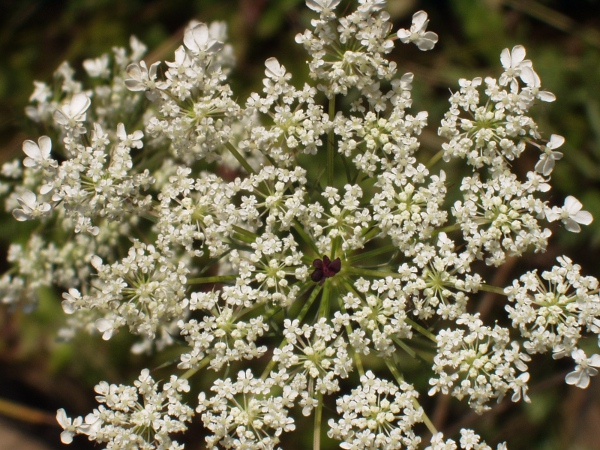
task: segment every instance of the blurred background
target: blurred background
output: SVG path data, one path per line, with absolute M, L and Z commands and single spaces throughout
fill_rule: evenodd
M 561 206 L 566 195 L 575 195 L 597 219 L 577 235 L 555 227 L 550 250 L 544 255 L 532 255 L 523 262 L 510 261 L 494 273 L 494 284 L 504 286 L 526 269 L 551 267 L 557 255 L 565 254 L 584 267 L 583 274 L 599 277 L 600 221 L 600 2 L 596 0 L 462 0 L 444 1 L 388 0 L 388 9 L 397 28 L 409 28 L 412 14 L 422 8 L 430 14 L 429 29 L 438 33 L 440 42 L 432 52 L 422 53 L 413 46 L 401 46 L 392 54 L 402 71 L 415 73 L 413 111 L 429 110 L 430 125 L 423 135 L 423 151 L 433 154 L 441 147 L 436 128 L 447 107 L 450 90 L 456 90 L 459 77 L 500 76 L 500 50 L 523 43 L 545 88 L 558 96 L 556 102 L 537 105 L 532 112 L 545 138 L 554 133 L 565 136 L 564 157 L 554 171 L 551 203 Z M 299 86 L 306 75 L 305 53 L 294 41 L 295 34 L 305 29 L 313 15 L 300 0 L 83 0 L 0 0 L 0 164 L 22 156 L 21 143 L 43 134 L 23 114 L 35 80 L 50 82 L 55 68 L 67 59 L 84 80 L 82 61 L 109 51 L 115 46 L 127 46 L 132 33 L 149 47 L 148 61 L 171 60 L 174 49 L 181 44 L 184 26 L 193 18 L 205 22 L 225 20 L 238 61 L 231 83 L 240 100 L 261 88 L 265 59 L 274 55 L 294 74 L 293 83 Z M 107 343 L 83 336 L 68 345 L 56 343 L 56 333 L 63 319 L 59 293 L 41 291 L 39 308 L 31 312 L 0 308 L 0 449 L 63 449 L 54 417 L 58 407 L 65 407 L 70 416 L 84 415 L 94 409 L 93 386 L 101 380 L 117 383 L 130 383 L 142 368 L 156 364 L 151 357 L 131 356 L 126 332 Z M 481 432 L 490 445 L 507 440 L 509 449 L 550 450 L 592 450 L 600 448 L 600 376 L 584 391 L 564 385 L 564 377 L 569 368 L 546 356 L 532 360 L 532 404 L 512 404 L 507 400 L 480 418 L 446 398 L 425 405 L 437 426 L 456 440 L 459 427 L 472 427 Z M 0 267 L 6 271 L 5 255 L 9 242 L 28 230 L 6 213 L 0 216 Z M 494 298 L 485 298 L 477 308 L 485 316 L 503 308 Z M 202 439 L 192 433 L 186 440 L 186 449 L 203 449 Z M 80 437 L 70 447 L 74 449 L 96 448 Z M 425 378 L 420 390 L 425 393 L 427 382 Z M 348 2 L 343 0 L 339 9 L 343 11 Z

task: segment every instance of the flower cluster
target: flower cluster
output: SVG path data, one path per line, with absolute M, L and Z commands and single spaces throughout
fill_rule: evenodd
M 452 395 L 481 414 L 508 395 L 513 402 L 528 401 L 530 355 L 551 352 L 554 358 L 570 357 L 575 365 L 564 381 L 584 389 L 600 368 L 600 357 L 579 345 L 586 335 L 600 336 L 599 283 L 564 256 L 547 272 L 529 271 L 507 287 L 490 285 L 486 277 L 509 258 L 547 250 L 552 222 L 561 222 L 568 231 L 578 232 L 593 219 L 578 200 L 569 195 L 562 207 L 550 205 L 551 176 L 565 139 L 556 134 L 545 140 L 530 111 L 539 101 L 552 102 L 521 45 L 502 52 L 500 77 L 460 79 L 438 133 L 446 142 L 432 159 L 419 150 L 422 130 L 427 126 L 428 112 L 412 110 L 413 73 L 399 73 L 401 65 L 387 58 L 398 42 L 414 44 L 421 50 L 432 50 L 438 39 L 424 11 L 415 12 L 411 27 L 394 32 L 384 0 L 359 0 L 357 8 L 343 16 L 336 11 L 342 0 L 306 0 L 307 7 L 318 15 L 296 39 L 309 53 L 310 82 L 299 86 L 276 57 L 265 60 L 262 89 L 239 102 L 227 79 L 235 64 L 223 23 L 190 23 L 172 61 L 148 64 L 141 59 L 146 48 L 134 38 L 130 50 L 119 49 L 83 64 L 95 88 L 86 90 L 67 63 L 58 68 L 55 88 L 37 81 L 28 115 L 46 128 L 45 136 L 23 142 L 24 161 L 7 163 L 1 170 L 7 210 L 18 220 L 40 223 L 27 242 L 11 245 L 8 259 L 14 268 L 0 279 L 3 303 L 34 306 L 38 288 L 52 286 L 62 291 L 62 307 L 70 319 L 60 333 L 64 339 L 85 331 L 109 340 L 120 330 L 139 337 L 131 351 L 166 354 L 164 368 L 185 373 L 171 376 L 161 389 L 145 368 L 133 387 L 101 382 L 96 388 L 99 408 L 85 418 L 70 419 L 63 409 L 57 415 L 65 444 L 79 433 L 109 448 L 181 449 L 170 435 L 184 431 L 195 413 L 203 424 L 208 448 L 275 449 L 312 418 L 312 448 L 318 449 L 326 435 L 345 449 L 419 449 L 490 449 L 473 430 L 463 429 L 456 441 L 440 433 L 428 417 L 408 358 L 427 362 L 419 377 L 430 381 L 429 395 Z M 490 325 L 475 311 L 482 291 L 503 296 L 508 319 Z M 530 151 L 535 156 L 530 168 L 514 162 Z M 448 161 L 467 167 L 468 176 L 447 168 Z
M 109 384 L 103 381 L 95 387 L 96 399 L 100 406 L 84 418 L 79 417 L 73 420 L 67 417 L 63 408 L 57 412 L 57 420 L 64 430 L 61 434 L 61 441 L 66 444 L 72 443 L 74 433 L 87 435 L 89 440 L 105 444 L 107 449 L 119 449 L 134 448 L 147 450 L 158 448 L 173 450 L 182 450 L 183 446 L 170 438 L 170 434 L 179 433 L 187 429 L 186 423 L 191 421 L 193 410 L 181 401 L 183 395 L 190 390 L 187 380 L 171 376 L 170 381 L 162 386 L 159 392 L 159 385 L 150 375 L 148 369 L 144 369 L 133 386 Z

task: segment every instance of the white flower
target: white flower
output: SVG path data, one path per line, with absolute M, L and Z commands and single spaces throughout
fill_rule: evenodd
M 208 54 L 213 54 L 219 51 L 223 48 L 223 43 L 211 38 L 210 36 L 208 27 L 204 23 L 200 23 L 185 31 L 184 38 L 184 44 L 193 54 L 202 56 Z
M 418 11 L 413 16 L 413 21 L 410 30 L 402 29 L 398 30 L 397 35 L 400 40 L 404 43 L 414 42 L 420 50 L 425 51 L 433 49 L 438 40 L 438 36 L 436 33 L 429 31 L 425 31 L 429 22 L 427 14 L 425 11 Z
M 55 111 L 53 115 L 55 121 L 66 128 L 72 130 L 75 135 L 83 134 L 87 130 L 78 122 L 82 122 L 86 120 L 86 112 L 91 104 L 90 98 L 85 93 L 81 92 L 74 95 L 69 102 L 63 104 L 61 108 Z
M 329 17 L 333 15 L 332 12 L 337 7 L 341 0 L 306 0 L 306 5 L 311 9 L 323 15 L 324 16 Z
M 279 63 L 277 59 L 273 57 L 266 59 L 265 64 L 266 68 L 265 72 L 266 76 L 276 81 L 283 78 L 286 73 L 285 67 Z
M 102 334 L 102 340 L 108 340 L 112 337 L 115 332 L 115 325 L 113 321 L 103 318 L 95 320 L 95 326 L 98 331 Z
M 535 167 L 536 171 L 546 176 L 550 175 L 554 167 L 556 160 L 560 160 L 564 155 L 560 152 L 553 151 L 553 150 L 560 147 L 564 143 L 565 139 L 563 136 L 552 134 L 550 140 L 545 147 L 544 151 Z
M 83 61 L 83 66 L 86 71 L 90 77 L 97 77 L 106 78 L 110 75 L 109 64 L 109 58 L 107 54 L 103 54 L 102 56 L 94 59 L 87 59 Z
M 143 144 L 141 140 L 144 136 L 142 130 L 137 130 L 132 133 L 128 135 L 126 132 L 125 127 L 123 123 L 119 123 L 117 126 L 117 136 L 122 142 L 125 147 L 132 148 L 142 148 Z
M 531 68 L 532 64 L 530 60 L 525 60 L 526 50 L 521 44 L 513 47 L 512 52 L 507 48 L 502 51 L 500 59 L 505 72 L 499 77 L 499 83 L 501 86 L 505 86 L 510 83 L 510 87 L 513 92 L 518 90 L 518 83 L 516 78 L 521 76 L 521 72 L 523 68 L 527 67 Z
M 25 221 L 46 215 L 51 209 L 51 205 L 44 202 L 38 204 L 36 196 L 32 191 L 25 190 L 20 198 L 16 198 L 21 207 L 22 208 L 13 210 L 13 216 L 19 221 Z
M 574 349 L 570 355 L 577 364 L 574 371 L 567 374 L 565 378 L 565 382 L 570 385 L 574 385 L 577 387 L 584 389 L 588 387 L 590 381 L 590 377 L 594 376 L 598 374 L 597 368 L 600 368 L 600 355 L 595 354 L 588 358 L 583 350 L 579 349 Z
M 62 431 L 60 436 L 62 444 L 70 444 L 73 440 L 73 436 L 79 432 L 85 433 L 87 430 L 87 425 L 83 425 L 83 417 L 78 417 L 73 420 L 67 416 L 65 411 L 62 407 L 61 409 L 57 410 L 56 419 L 59 424 L 63 429 L 65 431 Z
M 306 6 L 315 11 L 324 15 L 325 16 L 329 16 L 335 8 L 339 5 L 341 0 L 306 0 Z
M 520 78 L 527 86 L 527 87 L 534 96 L 542 101 L 547 102 L 552 102 L 556 100 L 556 98 L 554 94 L 548 91 L 540 91 L 541 83 L 540 78 L 531 66 L 525 66 L 521 68 Z
M 156 83 L 157 70 L 161 62 L 157 62 L 151 65 L 149 70 L 144 60 L 138 63 L 133 63 L 128 66 L 126 70 L 127 74 L 131 77 L 124 81 L 127 88 L 131 91 L 144 91 L 149 89 L 153 89 L 158 87 L 161 88 L 165 87 L 164 84 Z
M 572 196 L 568 196 L 565 200 L 564 206 L 561 208 L 555 207 L 551 209 L 547 208 L 545 212 L 547 220 L 551 222 L 560 219 L 563 223 L 566 229 L 569 231 L 577 233 L 581 231 L 579 224 L 588 225 L 594 220 L 590 212 L 581 210 L 582 206 L 581 202 Z
M 46 168 L 52 166 L 56 166 L 56 161 L 50 159 L 50 155 L 52 144 L 51 139 L 47 136 L 41 136 L 38 140 L 37 144 L 29 139 L 23 142 L 23 151 L 27 156 L 23 162 L 23 166 L 32 168 L 39 167 Z

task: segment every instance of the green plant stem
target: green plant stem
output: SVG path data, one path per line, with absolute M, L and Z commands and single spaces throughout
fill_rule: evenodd
M 450 232 L 460 230 L 460 224 L 458 223 L 451 225 L 438 229 L 434 230 L 431 235 L 432 236 L 434 236 L 442 232 Z
M 384 358 L 387 366 L 390 371 L 400 386 L 404 381 L 403 377 L 398 370 L 393 361 L 389 358 Z M 426 426 L 432 435 L 436 434 L 438 432 L 428 416 L 423 409 L 422 417 L 423 421 Z M 412 402 L 415 409 L 422 409 L 421 405 L 416 398 L 413 398 Z
M 297 219 L 296 220 L 295 218 L 293 227 L 294 229 L 300 236 L 311 248 L 315 253 L 315 255 L 320 256 L 319 251 L 313 239 L 307 234 L 302 225 Z
M 235 281 L 239 275 L 224 275 L 222 276 L 214 276 L 208 277 L 192 278 L 187 280 L 186 284 L 189 285 L 199 284 L 220 283 L 226 283 L 231 281 Z
M 318 295 L 322 289 L 322 286 L 317 286 L 313 291 L 309 297 L 301 310 L 295 318 L 301 322 L 314 302 Z M 276 363 L 273 359 L 271 359 L 261 375 L 261 379 L 266 379 L 266 378 Z M 281 343 L 279 347 L 280 349 L 284 347 L 287 343 L 287 339 L 284 338 Z
M 246 160 L 230 142 L 227 142 L 225 145 L 231 153 L 236 159 L 244 168 L 249 174 L 255 174 L 256 172 L 250 165 Z
M 444 151 L 443 149 L 439 151 L 432 157 L 430 159 L 426 164 L 427 169 L 428 168 L 430 168 L 434 165 L 442 158 Z
M 313 450 L 320 450 L 321 430 L 322 417 L 323 403 L 323 395 L 320 391 L 317 395 L 317 399 L 318 403 L 315 413 L 314 427 L 313 442 Z
M 328 186 L 333 186 L 334 176 L 334 165 L 335 149 L 334 145 L 335 141 L 335 137 L 333 128 L 328 132 L 327 145 L 327 182 Z M 335 94 L 329 100 L 329 120 L 333 122 L 335 115 Z
M 210 358 L 211 357 L 207 356 L 206 357 L 202 359 L 196 368 L 192 368 L 186 371 L 180 378 L 183 379 L 188 379 L 200 370 L 207 366 L 210 362 Z
M 437 341 L 435 335 L 411 319 L 407 317 L 405 320 L 412 328 L 416 330 L 424 336 L 435 343 L 437 343 Z
M 364 376 L 365 374 L 364 368 L 359 354 L 354 350 L 352 352 L 352 356 L 358 372 L 360 376 Z M 342 297 L 338 295 L 338 304 L 339 308 L 343 314 L 348 314 L 344 304 Z M 344 286 L 348 292 L 356 292 L 353 286 L 344 279 Z M 346 332 L 348 336 L 353 332 L 351 325 L 348 322 L 345 326 Z
M 389 276 L 393 278 L 399 278 L 402 276 L 396 272 L 386 271 L 382 271 L 366 269 L 362 268 L 350 267 L 347 266 L 342 269 L 345 273 L 367 277 L 373 277 L 384 278 Z
M 388 253 L 397 251 L 399 249 L 395 246 L 391 244 L 365 252 L 349 257 L 346 261 L 351 264 L 355 263 L 362 260 Z
M 504 292 L 504 288 L 489 285 L 485 284 L 483 284 L 479 286 L 479 290 L 493 293 L 501 295 L 506 296 L 506 293 Z

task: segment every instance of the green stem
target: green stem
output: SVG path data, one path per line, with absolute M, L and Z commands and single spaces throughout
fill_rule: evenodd
M 249 174 L 255 174 L 256 172 L 249 164 L 246 160 L 230 142 L 228 142 L 225 144 L 228 149 L 236 159 L 244 168 Z
M 395 365 L 389 358 L 385 358 L 385 361 L 388 368 L 393 375 L 399 386 L 404 381 L 403 377 L 400 373 Z M 426 426 L 432 435 L 436 434 L 438 432 L 437 430 L 423 409 L 423 422 Z M 422 408 L 417 399 L 413 398 L 412 402 L 415 409 L 422 409 Z
M 364 241 L 367 242 L 369 241 L 381 233 L 381 229 L 378 227 L 374 227 L 368 231 L 363 237 L 364 237 Z
M 400 339 L 392 336 L 392 340 L 401 348 L 412 358 L 416 360 L 417 356 L 416 352 Z
M 442 158 L 444 151 L 443 149 L 439 151 L 426 163 L 426 167 L 429 168 L 430 168 Z
M 296 220 L 295 218 L 293 227 L 294 229 L 300 236 L 311 248 L 315 253 L 317 256 L 321 256 L 317 247 L 313 239 L 307 234 L 302 225 L 297 219 Z
M 331 294 L 331 284 L 327 282 L 324 284 L 323 293 L 321 299 L 321 303 L 319 307 L 319 311 L 318 315 L 319 319 L 328 317 L 329 305 Z
M 210 362 L 211 358 L 208 356 L 204 358 L 200 361 L 200 362 L 196 368 L 192 368 L 185 372 L 180 378 L 184 379 L 188 379 L 200 370 L 207 366 Z
M 365 374 L 364 368 L 359 354 L 354 350 L 352 352 L 352 356 L 358 372 L 360 376 L 364 376 Z M 343 314 L 347 314 L 343 300 L 341 295 L 338 295 L 338 302 L 339 308 Z M 345 280 L 343 284 L 348 292 L 353 292 L 356 294 L 353 286 Z M 349 323 L 345 325 L 347 335 L 349 336 L 353 330 Z
M 208 277 L 192 278 L 187 280 L 187 285 L 199 284 L 220 283 L 226 283 L 231 281 L 235 281 L 239 275 L 224 275 L 222 276 L 214 276 Z
M 361 253 L 351 257 L 347 258 L 346 262 L 352 264 L 353 264 L 359 261 L 391 252 L 397 251 L 399 249 L 395 246 L 391 244 L 373 250 Z
M 314 302 L 321 290 L 323 286 L 317 286 L 313 291 L 296 318 L 301 322 Z M 271 359 L 261 375 L 261 379 L 266 379 L 266 378 L 276 363 L 273 359 Z M 280 349 L 284 347 L 287 343 L 287 339 L 284 338 L 281 343 L 279 347 Z
M 362 276 L 369 277 L 373 277 L 384 278 L 388 276 L 395 278 L 399 278 L 402 276 L 396 272 L 384 271 L 373 270 L 362 268 L 357 268 L 355 267 L 347 266 L 342 269 L 345 273 Z
M 257 236 L 256 234 L 241 227 L 233 225 L 232 228 L 235 232 L 236 234 L 233 236 L 240 241 L 249 244 L 255 243 Z
M 334 176 L 334 167 L 335 147 L 334 149 L 335 137 L 333 128 L 328 132 L 327 147 L 327 180 L 328 186 L 333 186 Z M 329 120 L 333 122 L 335 115 L 335 94 L 329 100 Z
M 323 395 L 320 391 L 317 395 L 317 399 L 318 403 L 315 413 L 314 429 L 313 440 L 313 450 L 320 450 L 321 430 L 322 417 L 323 403 Z
M 506 293 L 504 292 L 504 288 L 483 284 L 479 286 L 479 290 L 493 293 L 501 295 L 506 296 Z
M 437 344 L 437 341 L 435 335 L 411 319 L 407 317 L 405 320 L 411 327 L 432 341 Z
M 452 225 L 451 225 L 438 229 L 434 230 L 431 234 L 432 237 L 442 232 L 450 232 L 460 230 L 460 225 L 462 224 L 457 223 Z

